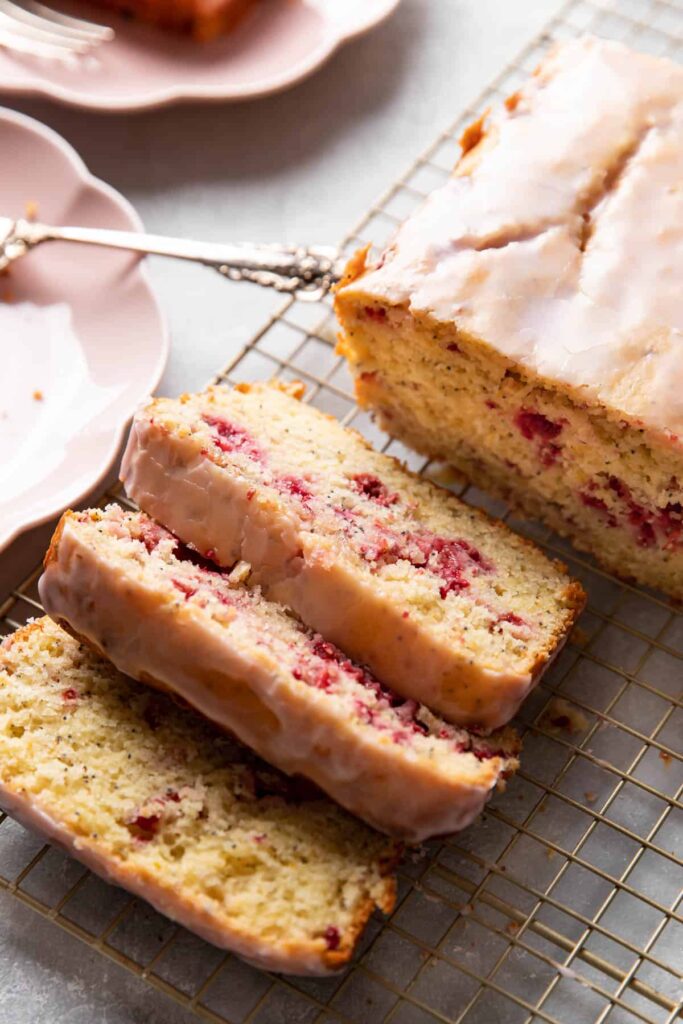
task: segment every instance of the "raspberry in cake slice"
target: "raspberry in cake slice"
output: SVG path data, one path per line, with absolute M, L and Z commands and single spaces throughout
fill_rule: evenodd
M 119 884 L 206 939 L 268 969 L 298 974 L 326 974 L 346 964 L 375 904 L 388 912 L 394 903 L 393 867 L 399 854 L 396 844 L 377 834 L 331 802 L 273 770 L 193 713 L 125 677 L 45 616 L 6 638 L 0 648 L 0 805 L 28 827 L 43 833 L 108 881 Z
M 142 22 L 190 35 L 198 41 L 207 41 L 235 29 L 249 11 L 258 5 L 259 0 L 92 0 L 96 5 L 112 9 Z
M 308 777 L 341 804 L 383 831 L 413 842 L 462 829 L 479 814 L 492 791 L 517 765 L 518 738 L 507 728 L 485 739 L 449 724 L 415 702 L 392 694 L 365 668 L 351 662 L 334 644 L 303 626 L 286 611 L 240 581 L 247 570 L 240 564 L 230 573 L 200 557 L 143 513 L 129 513 L 114 505 L 106 509 L 64 514 L 53 540 L 39 588 L 47 611 L 54 619 L 108 657 L 118 669 L 133 677 L 182 697 L 205 716 L 225 728 L 281 769 Z
M 211 389 L 198 395 L 155 400 L 136 415 L 121 473 L 129 494 L 144 509 L 207 558 L 227 567 L 242 559 L 251 566 L 251 579 L 267 596 L 294 610 L 303 620 L 402 695 L 431 707 L 452 722 L 489 731 L 507 722 L 565 640 L 583 602 L 582 589 L 529 542 L 371 448 L 360 435 L 294 397 L 302 389 L 275 383 Z
M 383 428 L 422 453 L 448 461 L 472 479 L 568 537 L 614 572 L 683 599 L 683 294 L 680 270 L 683 254 L 683 68 L 673 62 L 635 53 L 620 44 L 585 37 L 553 48 L 527 83 L 497 111 L 485 115 L 463 134 L 461 158 L 451 179 L 408 219 L 379 261 L 368 264 L 365 252 L 353 259 L 335 302 L 342 329 L 341 345 L 355 378 L 358 401 L 375 412 Z

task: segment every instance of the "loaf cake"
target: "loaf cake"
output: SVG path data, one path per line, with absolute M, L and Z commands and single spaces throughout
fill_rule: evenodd
M 486 113 L 462 135 L 462 155 L 451 178 L 403 226 L 377 263 L 358 253 L 335 300 L 344 352 L 354 373 L 359 403 L 375 412 L 382 428 L 424 454 L 448 461 L 478 483 L 569 538 L 613 572 L 683 599 L 683 288 L 683 68 L 671 62 L 635 53 L 618 43 L 583 37 L 552 49 L 530 80 L 495 113 Z
M 135 20 L 192 36 L 196 41 L 206 41 L 235 29 L 249 10 L 257 6 L 258 0 L 92 0 L 99 6 L 107 7 Z
M 479 814 L 492 791 L 516 767 L 517 737 L 509 728 L 485 740 L 449 724 L 413 701 L 403 699 L 386 690 L 369 671 L 349 661 L 335 645 L 307 629 L 282 608 L 241 584 L 242 565 L 230 574 L 201 559 L 143 513 L 129 513 L 114 504 L 103 511 L 67 512 L 62 518 L 46 558 L 40 591 L 46 611 L 59 623 L 103 653 L 123 673 L 176 694 L 281 769 L 306 776 L 337 801 L 379 829 L 414 843 L 464 828 Z
M 348 815 L 314 790 L 310 792 L 264 764 L 188 710 L 180 710 L 173 701 L 125 678 L 46 617 L 19 630 L 0 646 L 0 804 L 25 825 L 42 833 L 108 880 L 124 887 L 214 944 L 230 949 L 264 968 L 299 974 L 327 973 L 345 964 L 375 904 L 389 912 L 394 900 L 393 866 L 399 853 L 397 846 Z
M 274 383 L 213 388 L 200 395 L 154 400 L 136 414 L 121 473 L 130 496 L 148 513 L 208 559 L 228 568 L 241 559 L 251 566 L 251 580 L 268 597 L 294 610 L 304 622 L 372 671 L 401 696 L 421 702 L 451 721 L 480 730 L 491 730 L 507 722 L 565 640 L 584 598 L 580 587 L 530 543 L 370 447 L 359 434 L 297 399 L 301 387 Z

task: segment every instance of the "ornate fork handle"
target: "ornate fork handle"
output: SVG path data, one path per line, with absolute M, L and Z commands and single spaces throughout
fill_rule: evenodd
M 312 300 L 321 297 L 342 275 L 342 263 L 335 248 L 320 246 L 290 246 L 210 243 L 140 233 L 94 228 L 72 227 L 55 227 L 20 219 L 11 225 L 0 245 L 0 271 L 41 243 L 49 241 L 60 241 L 94 245 L 153 255 L 167 256 L 201 263 L 213 268 L 233 281 L 245 280 L 283 292 L 297 293 Z

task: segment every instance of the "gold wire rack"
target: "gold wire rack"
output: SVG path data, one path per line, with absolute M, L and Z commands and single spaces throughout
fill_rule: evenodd
M 681 912 L 683 736 L 683 616 L 657 594 L 619 583 L 544 529 L 516 518 L 473 486 L 459 489 L 466 501 L 487 508 L 567 562 L 589 592 L 589 607 L 568 647 L 525 706 L 519 723 L 526 736 L 522 768 L 503 795 L 494 798 L 480 821 L 460 836 L 430 843 L 401 867 L 398 906 L 390 920 L 373 919 L 351 970 L 330 980 L 287 979 L 261 972 L 201 941 L 121 891 L 110 887 L 0 813 L 0 887 L 207 1020 L 227 1024 L 495 1024 L 670 1024 L 682 1015 L 683 919 Z M 411 209 L 447 176 L 457 156 L 459 131 L 479 110 L 516 90 L 551 41 L 591 31 L 660 55 L 683 57 L 683 0 L 571 0 L 543 32 L 377 202 L 343 243 L 347 252 L 369 239 L 381 246 Z M 436 469 L 385 436 L 354 406 L 350 377 L 334 349 L 334 323 L 328 299 L 312 304 L 288 298 L 216 380 L 260 380 L 276 374 L 308 383 L 308 400 L 359 429 L 376 444 L 430 474 Z M 0 606 L 0 631 L 7 632 L 41 611 L 36 592 L 38 569 Z M 101 498 L 127 503 L 119 488 Z

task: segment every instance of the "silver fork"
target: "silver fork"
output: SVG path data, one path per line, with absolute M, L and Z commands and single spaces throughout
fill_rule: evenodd
M 0 218 L 0 273 L 39 244 L 50 241 L 59 241 L 93 245 L 145 254 L 166 256 L 197 262 L 212 268 L 235 282 L 244 280 L 315 301 L 323 296 L 342 276 L 344 262 L 334 248 L 322 246 L 291 246 L 211 243 L 141 233 L 95 228 L 73 227 L 55 227 L 22 219 Z
M 105 42 L 113 40 L 115 33 L 111 28 L 66 15 L 45 6 L 34 0 L 0 0 L 0 47 L 33 56 L 51 59 L 63 59 L 84 54 Z

